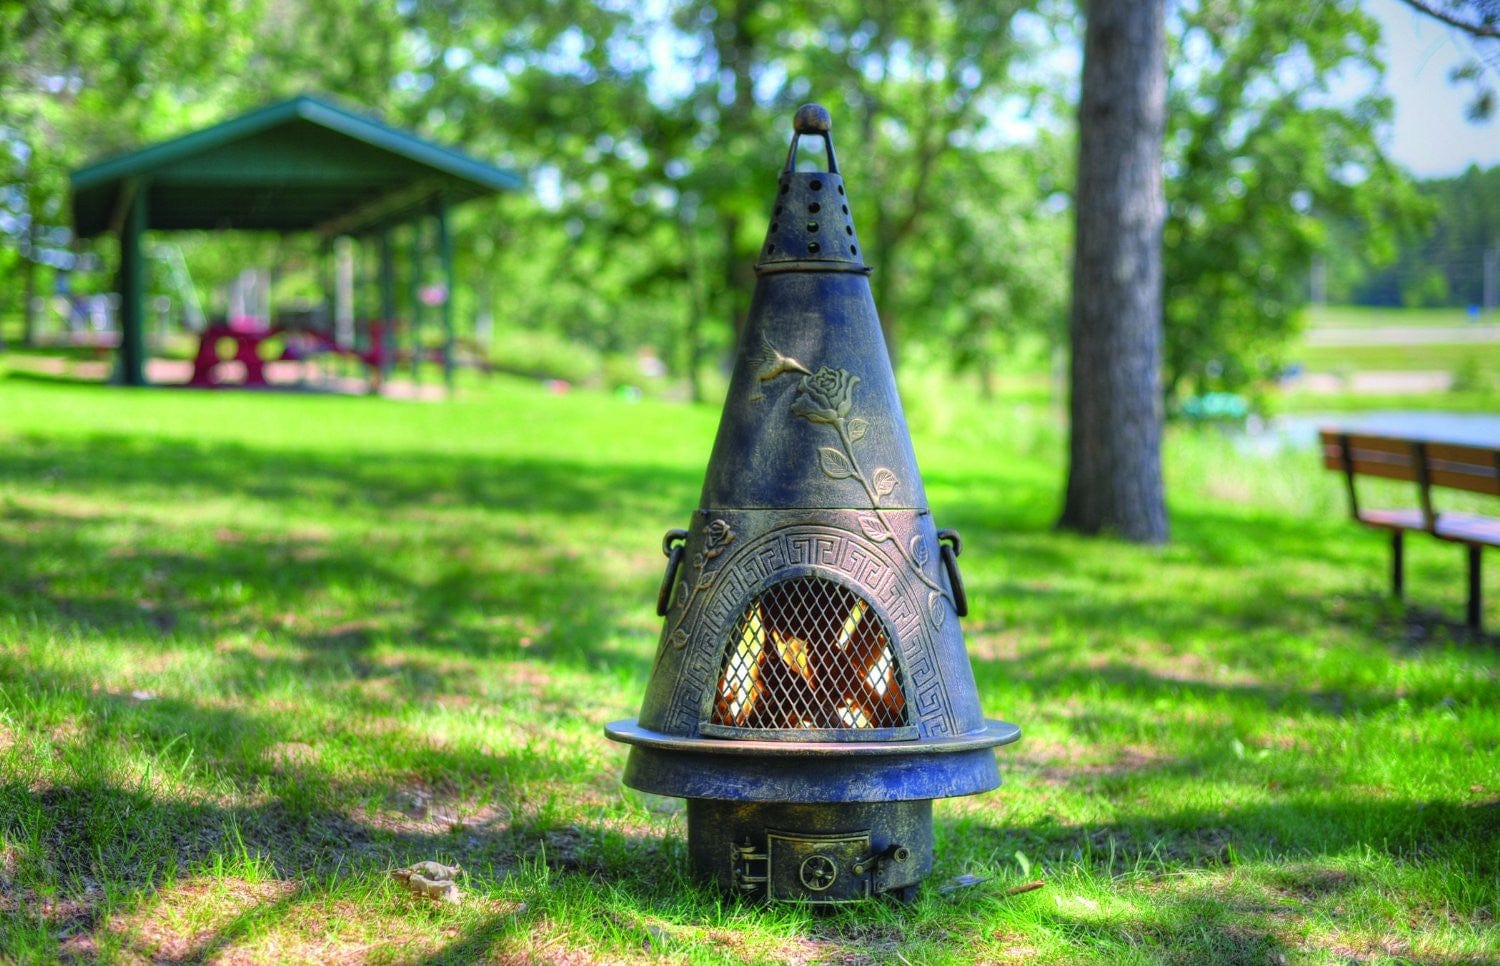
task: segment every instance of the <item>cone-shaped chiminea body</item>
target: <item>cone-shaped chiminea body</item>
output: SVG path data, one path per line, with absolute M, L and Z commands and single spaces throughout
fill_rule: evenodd
M 926 501 L 822 107 L 799 109 L 788 163 L 780 179 L 751 306 L 698 510 L 688 530 L 668 533 L 669 564 L 659 605 L 666 622 L 639 719 L 609 725 L 608 736 L 633 745 L 624 780 L 637 789 L 689 799 L 688 832 L 695 870 L 710 882 L 773 898 L 839 903 L 881 892 L 909 894 L 931 867 L 931 799 L 986 791 L 1000 784 L 993 748 L 1020 736 L 1014 725 L 984 719 L 957 619 L 966 609 L 956 563 L 958 536 L 935 530 Z M 823 139 L 827 171 L 795 171 L 798 139 L 811 135 Z

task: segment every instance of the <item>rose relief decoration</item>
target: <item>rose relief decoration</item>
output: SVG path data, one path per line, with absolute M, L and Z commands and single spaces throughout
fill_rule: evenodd
M 853 414 L 853 392 L 861 379 L 847 370 L 820 366 L 815 373 L 782 355 L 767 343 L 765 348 L 772 357 L 792 364 L 777 366 L 771 378 L 790 372 L 803 373 L 791 405 L 792 414 L 814 424 L 828 427 L 836 434 L 838 446 L 819 447 L 818 464 L 824 475 L 834 480 L 854 480 L 863 488 L 873 510 L 857 517 L 861 531 L 874 543 L 890 542 L 929 591 L 928 605 L 934 624 L 940 627 L 947 613 L 941 602 L 953 603 L 951 594 L 925 573 L 928 552 L 919 537 L 914 537 L 909 548 L 896 539 L 881 507 L 882 500 L 900 487 L 901 482 L 890 469 L 878 466 L 868 475 L 860 465 L 854 445 L 867 434 L 868 421 Z

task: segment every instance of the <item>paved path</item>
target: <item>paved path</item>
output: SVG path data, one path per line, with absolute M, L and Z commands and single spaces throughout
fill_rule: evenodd
M 1307 345 L 1331 346 L 1491 343 L 1500 343 L 1500 324 L 1486 323 L 1455 326 L 1389 326 L 1369 328 L 1318 328 L 1307 331 L 1306 340 Z
M 1331 373 L 1313 372 L 1302 373 L 1284 382 L 1287 387 L 1320 394 L 1354 393 L 1359 394 L 1422 394 L 1448 391 L 1452 385 L 1452 374 L 1444 371 L 1359 371 L 1345 376 Z

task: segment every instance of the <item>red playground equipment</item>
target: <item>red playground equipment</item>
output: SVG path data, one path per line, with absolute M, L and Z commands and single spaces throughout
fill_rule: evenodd
M 334 357 L 354 360 L 365 367 L 371 393 L 379 391 L 387 374 L 397 365 L 411 361 L 411 352 L 392 349 L 390 336 L 398 324 L 372 320 L 359 326 L 366 335 L 364 348 L 341 347 L 330 334 L 320 329 L 289 326 L 269 326 L 252 318 L 237 318 L 227 323 L 215 322 L 201 332 L 188 386 L 200 388 L 236 387 L 265 388 L 274 384 L 267 379 L 267 364 L 286 362 L 299 363 L 318 357 Z M 446 356 L 440 347 L 421 352 L 422 360 L 443 364 Z M 268 357 L 267 347 L 278 340 L 285 344 L 273 358 Z
M 266 387 L 265 362 L 261 354 L 261 348 L 272 336 L 280 334 L 280 328 L 265 328 L 248 319 L 236 319 L 231 323 L 212 323 L 200 333 L 199 346 L 194 358 L 192 375 L 187 384 L 192 387 L 205 388 L 234 384 L 226 381 L 220 367 L 222 363 L 233 361 L 243 366 L 243 376 L 238 385 L 259 388 Z M 225 340 L 233 341 L 234 350 L 227 359 L 220 353 Z

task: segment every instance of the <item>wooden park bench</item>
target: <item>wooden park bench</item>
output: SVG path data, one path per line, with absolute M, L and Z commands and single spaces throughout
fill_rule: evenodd
M 1399 600 L 1403 593 L 1403 538 L 1406 531 L 1421 531 L 1439 539 L 1466 546 L 1468 555 L 1467 625 L 1477 633 L 1481 627 L 1482 607 L 1481 548 L 1500 547 L 1500 518 L 1471 513 L 1439 512 L 1434 508 L 1433 489 L 1444 488 L 1500 496 L 1500 447 L 1471 445 L 1324 429 L 1320 432 L 1325 468 L 1344 472 L 1351 512 L 1357 522 L 1392 533 L 1392 592 Z M 1415 483 L 1416 506 L 1385 509 L 1361 508 L 1355 481 L 1361 475 Z

